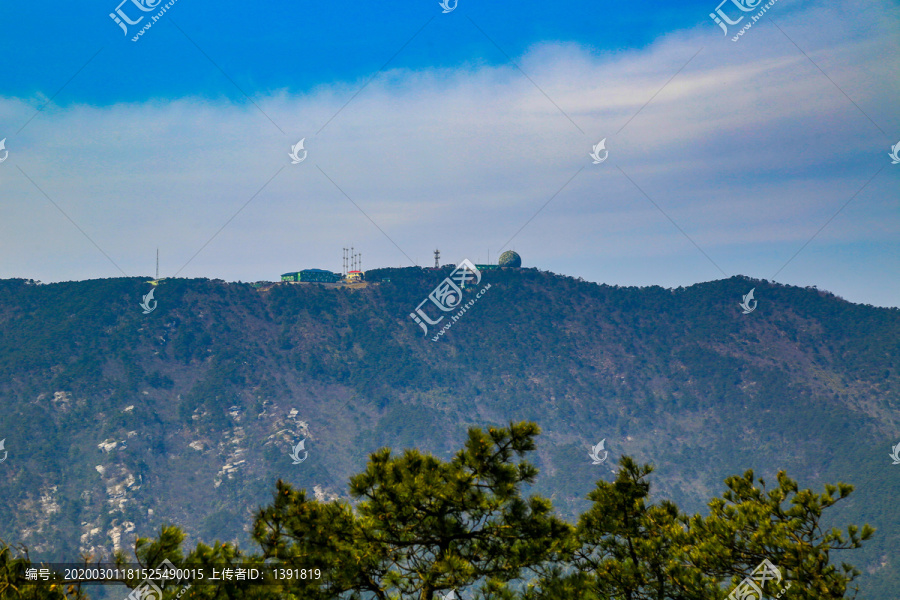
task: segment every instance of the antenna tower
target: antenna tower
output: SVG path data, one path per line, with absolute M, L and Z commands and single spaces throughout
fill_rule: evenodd
M 351 272 L 356 271 L 361 271 L 362 267 L 362 253 L 356 253 L 355 249 L 352 245 L 350 248 L 343 248 L 343 273 L 345 277 Z
M 437 248 L 434 252 L 435 261 L 435 265 L 434 268 L 439 270 L 440 266 L 439 262 L 440 256 L 440 252 Z

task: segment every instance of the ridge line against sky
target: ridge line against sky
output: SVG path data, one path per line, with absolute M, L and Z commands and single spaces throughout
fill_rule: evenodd
M 541 12 L 536 4 L 460 5 L 446 16 L 417 5 L 407 12 L 366 7 L 342 23 L 338 8 L 304 4 L 289 16 L 323 23 L 292 39 L 288 9 L 265 4 L 259 13 L 216 11 L 211 4 L 180 0 L 135 44 L 106 16 L 116 6 L 93 1 L 62 34 L 55 20 L 6 72 L 0 95 L 0 136 L 11 155 L 0 166 L 0 276 L 54 281 L 118 276 L 111 264 L 42 195 L 38 187 L 128 274 L 152 273 L 156 246 L 161 248 L 161 274 L 173 273 L 227 223 L 180 276 L 252 281 L 277 279 L 281 272 L 314 267 L 340 270 L 340 248 L 353 244 L 364 252 L 366 268 L 428 262 L 436 244 L 448 262 L 488 260 L 521 227 L 512 245 L 527 265 L 609 284 L 675 287 L 723 277 L 721 272 L 768 279 L 797 252 L 777 278 L 782 283 L 819 286 L 854 302 L 897 307 L 900 293 L 898 170 L 886 155 L 900 139 L 898 8 L 884 2 L 837 3 L 826 8 L 781 0 L 769 10 L 777 25 L 760 20 L 734 44 L 708 17 L 715 4 L 697 3 L 654 13 L 643 4 L 603 12 L 582 3 Z M 0 29 L 11 43 L 38 32 L 21 7 L 2 6 Z M 594 166 L 587 153 L 603 138 L 610 160 Z M 292 165 L 289 151 L 303 137 L 308 159 Z M 83 70 L 48 104 L 55 91 L 83 65 Z M 176 20 L 202 53 L 165 18 Z M 553 196 L 580 167 L 585 170 Z M 277 172 L 259 196 L 247 201 Z M 665 29 L 666 18 L 681 28 Z

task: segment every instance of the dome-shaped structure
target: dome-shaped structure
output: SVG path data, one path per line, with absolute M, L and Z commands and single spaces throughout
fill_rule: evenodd
M 504 251 L 500 256 L 498 262 L 499 266 L 503 267 L 520 268 L 522 263 L 521 258 L 516 252 L 512 251 Z

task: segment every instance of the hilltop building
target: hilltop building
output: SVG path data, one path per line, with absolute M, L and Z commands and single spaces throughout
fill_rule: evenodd
M 353 287 L 365 287 L 365 273 L 361 268 L 361 254 L 355 252 L 353 248 L 344 248 L 344 269 L 342 273 L 338 273 L 328 270 L 315 268 L 281 274 L 281 282 L 290 283 L 361 284 Z M 522 263 L 520 255 L 512 250 L 501 253 L 497 264 L 476 264 L 475 267 L 480 271 L 487 271 L 502 268 L 520 268 Z M 455 264 L 440 265 L 440 250 L 434 250 L 435 269 L 457 268 Z
M 307 269 L 300 271 L 281 274 L 281 282 L 303 282 L 326 283 L 337 283 L 341 281 L 341 275 L 327 270 L 319 269 Z
M 356 252 L 354 247 L 349 248 L 343 248 L 343 269 L 341 273 L 315 268 L 281 274 L 281 282 L 294 283 L 317 283 L 332 284 L 345 283 L 350 284 L 363 282 L 366 274 L 362 270 L 362 264 L 361 253 Z

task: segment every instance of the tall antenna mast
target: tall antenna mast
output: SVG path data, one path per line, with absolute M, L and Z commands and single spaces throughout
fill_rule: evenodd
M 434 252 L 435 262 L 435 269 L 439 269 L 440 267 L 439 260 L 440 256 L 440 252 L 437 248 Z

